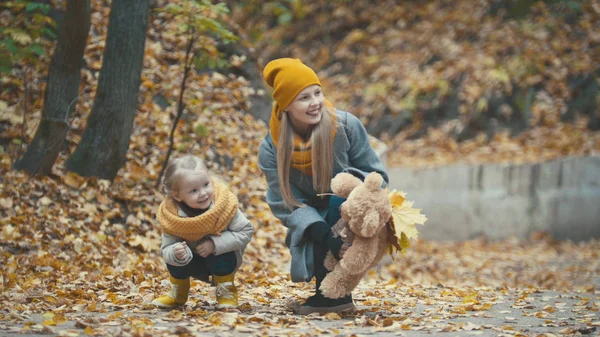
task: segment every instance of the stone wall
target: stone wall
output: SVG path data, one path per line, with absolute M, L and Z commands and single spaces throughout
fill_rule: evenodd
M 394 167 L 388 169 L 390 176 L 390 187 L 406 192 L 408 199 L 415 202 L 414 207 L 420 208 L 429 219 L 424 226 L 417 225 L 424 239 L 460 241 L 484 235 L 491 239 L 499 239 L 512 236 L 525 237 L 536 231 L 545 231 L 557 239 L 569 239 L 577 241 L 600 237 L 600 157 L 566 157 L 541 163 L 516 165 L 510 164 L 495 164 L 475 165 L 459 164 L 435 168 L 417 169 Z M 383 159 L 391 154 L 382 154 Z

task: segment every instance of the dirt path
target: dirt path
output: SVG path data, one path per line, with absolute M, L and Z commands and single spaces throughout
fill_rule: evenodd
M 218 311 L 214 309 L 214 301 L 202 299 L 193 294 L 184 309 L 169 311 L 155 309 L 148 305 L 127 310 L 106 307 L 106 312 L 70 312 L 58 317 L 49 312 L 43 313 L 16 312 L 9 308 L 1 310 L 6 316 L 0 323 L 0 335 L 40 336 L 49 334 L 59 336 L 83 336 L 87 335 L 108 336 L 226 336 L 258 335 L 266 336 L 310 336 L 326 334 L 337 335 L 417 336 L 545 336 L 578 334 L 596 336 L 600 331 L 600 290 L 593 293 L 560 293 L 552 291 L 534 291 L 510 289 L 430 287 L 364 284 L 355 299 L 360 310 L 356 313 L 339 316 L 334 314 L 302 316 L 292 315 L 287 309 L 286 303 L 293 297 L 282 292 L 280 298 L 273 298 L 256 306 L 251 306 L 262 294 L 245 292 L 242 297 L 240 310 Z

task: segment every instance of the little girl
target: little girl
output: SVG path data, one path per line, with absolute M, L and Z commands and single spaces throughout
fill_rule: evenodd
M 235 271 L 241 266 L 243 253 L 253 234 L 253 226 L 238 208 L 238 200 L 228 187 L 217 180 L 211 178 L 203 161 L 195 156 L 187 155 L 169 162 L 165 172 L 164 186 L 168 195 L 160 205 L 157 214 L 157 218 L 162 228 L 162 240 L 161 251 L 170 274 L 171 290 L 169 294 L 155 299 L 152 303 L 161 307 L 172 307 L 185 304 L 188 298 L 191 276 L 208 283 L 212 274 L 212 281 L 216 286 L 216 296 L 219 308 L 234 307 L 238 305 L 238 293 L 234 281 Z

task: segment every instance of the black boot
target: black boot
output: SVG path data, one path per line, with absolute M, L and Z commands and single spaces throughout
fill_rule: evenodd
M 345 311 L 355 310 L 356 308 L 351 295 L 346 296 L 338 299 L 333 299 L 325 297 L 320 290 L 320 280 L 317 280 L 317 285 L 316 294 L 308 298 L 301 306 L 296 309 L 296 313 L 302 315 L 307 315 L 313 313 L 328 313 L 333 312 L 338 313 Z
M 338 313 L 347 310 L 355 310 L 356 308 L 353 302 L 351 295 L 338 299 L 333 299 L 325 297 L 320 290 L 321 283 L 328 272 L 324 265 L 324 260 L 327 252 L 331 250 L 337 253 L 340 249 L 342 242 L 341 238 L 334 239 L 330 230 L 331 224 L 339 219 L 339 205 L 341 202 L 335 205 L 330 205 L 331 210 L 337 210 L 338 214 L 337 219 L 329 219 L 328 225 L 324 226 L 317 224 L 309 227 L 312 240 L 315 242 L 313 246 L 314 252 L 314 274 L 316 281 L 316 291 L 314 295 L 307 299 L 305 303 L 294 309 L 294 313 L 305 315 L 316 312 L 319 313 L 328 313 L 333 312 Z

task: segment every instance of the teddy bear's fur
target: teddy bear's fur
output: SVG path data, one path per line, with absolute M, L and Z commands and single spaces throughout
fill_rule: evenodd
M 392 214 L 392 209 L 387 190 L 381 187 L 383 182 L 382 175 L 372 171 L 365 179 L 364 183 L 356 177 L 348 173 L 339 173 L 332 179 L 331 186 L 333 193 L 338 196 L 346 199 L 340 207 L 341 218 L 334 226 L 332 230 L 343 238 L 346 243 L 352 242 L 340 261 L 336 260 L 330 252 L 325 259 L 325 267 L 330 271 L 321 284 L 320 288 L 323 295 L 329 298 L 340 298 L 350 294 L 353 289 L 357 286 L 366 272 L 377 265 L 386 253 L 388 246 L 388 235 L 391 235 L 386 226 Z

